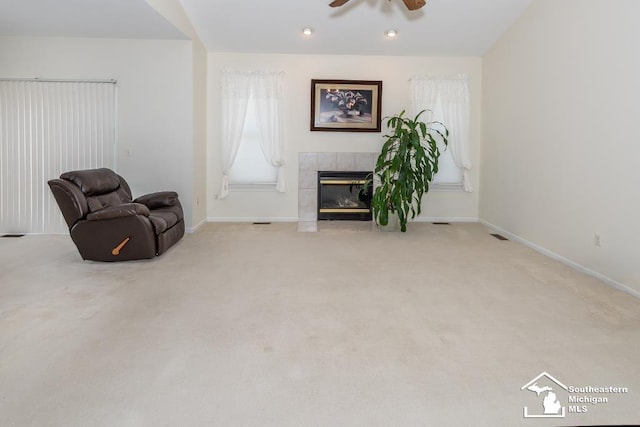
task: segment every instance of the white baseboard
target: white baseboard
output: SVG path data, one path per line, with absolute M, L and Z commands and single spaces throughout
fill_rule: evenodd
M 245 223 L 262 222 L 271 222 L 275 223 L 292 222 L 299 222 L 298 217 L 208 217 L 206 222 L 218 222 L 222 223 L 229 222 Z M 463 223 L 477 223 L 479 218 L 471 217 L 418 217 L 409 221 L 416 222 L 440 222 Z
M 188 227 L 186 230 L 187 233 L 194 233 L 198 231 L 203 225 L 207 223 L 207 219 L 204 219 L 199 222 L 199 223 L 192 227 Z
M 476 223 L 479 221 L 478 218 L 472 217 L 418 217 L 409 221 L 416 222 L 439 222 L 460 223 Z
M 0 232 L 0 236 L 5 235 L 13 235 L 34 236 L 69 236 L 70 234 L 68 231 L 66 232 L 48 232 L 44 233 L 38 232 Z
M 479 218 L 479 222 L 488 228 L 512 240 L 522 244 L 542 254 L 558 261 L 576 270 L 602 281 L 608 285 L 617 289 L 625 292 L 635 297 L 640 299 L 640 292 L 628 286 L 580 264 L 538 245 L 531 242 Z
M 231 222 L 240 223 L 268 222 L 277 223 L 294 222 L 298 222 L 298 217 L 208 217 L 206 222 L 214 222 L 227 223 Z

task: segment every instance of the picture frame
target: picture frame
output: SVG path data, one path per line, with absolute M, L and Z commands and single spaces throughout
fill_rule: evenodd
M 381 132 L 382 81 L 362 80 L 343 80 L 311 79 L 311 104 L 310 131 L 366 132 Z

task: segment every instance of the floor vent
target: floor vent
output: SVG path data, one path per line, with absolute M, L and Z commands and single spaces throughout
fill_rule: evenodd
M 25 235 L 23 234 L 7 234 L 0 236 L 1 237 L 9 238 L 12 237 L 22 237 Z
M 509 240 L 503 236 L 499 234 L 492 234 L 490 235 L 496 238 L 496 239 L 504 241 Z
M 253 222 L 253 225 L 271 225 L 271 222 Z
M 434 225 L 450 225 L 450 223 L 448 222 L 433 222 Z

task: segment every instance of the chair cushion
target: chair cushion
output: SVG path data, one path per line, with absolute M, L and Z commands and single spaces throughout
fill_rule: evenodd
M 115 191 L 120 185 L 120 181 L 117 174 L 111 170 L 106 168 L 99 168 L 101 169 L 82 170 L 63 173 L 60 178 L 70 181 L 76 184 L 86 196 L 91 196 L 103 194 Z
M 126 203 L 108 207 L 91 213 L 86 216 L 87 220 L 101 220 L 119 218 L 123 217 L 140 215 L 145 216 L 150 216 L 150 211 L 146 206 L 136 203 Z
M 116 206 L 125 203 L 130 203 L 131 200 L 127 192 L 120 186 L 117 190 L 104 194 L 87 197 L 87 201 L 89 208 L 90 212 L 94 212 L 98 210 L 102 209 L 106 207 Z
M 116 206 L 123 203 L 131 203 L 130 191 L 122 186 L 122 180 L 116 173 L 109 169 L 104 168 L 99 169 L 83 170 L 67 172 L 61 175 L 62 179 L 72 182 L 79 187 L 82 192 L 86 196 L 89 212 L 95 212 L 106 207 Z
M 156 209 L 150 211 L 149 219 L 153 225 L 156 233 L 157 234 L 163 233 L 163 232 L 172 227 L 182 219 L 181 211 L 179 208 L 171 206 L 173 207 L 168 207 Z
M 162 191 L 141 196 L 135 199 L 134 202 L 141 203 L 145 205 L 150 209 L 156 209 L 176 205 L 178 202 L 178 194 L 173 191 Z

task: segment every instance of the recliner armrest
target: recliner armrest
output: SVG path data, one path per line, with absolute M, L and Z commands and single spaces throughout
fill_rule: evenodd
M 144 205 L 150 209 L 156 209 L 164 207 L 173 206 L 179 203 L 178 198 L 178 194 L 173 191 L 163 191 L 161 192 L 157 192 L 138 197 L 132 202 L 136 203 L 140 203 Z
M 148 216 L 150 215 L 149 208 L 142 204 L 133 202 L 135 203 L 128 203 L 104 208 L 87 215 L 87 220 L 100 220 L 139 215 Z

